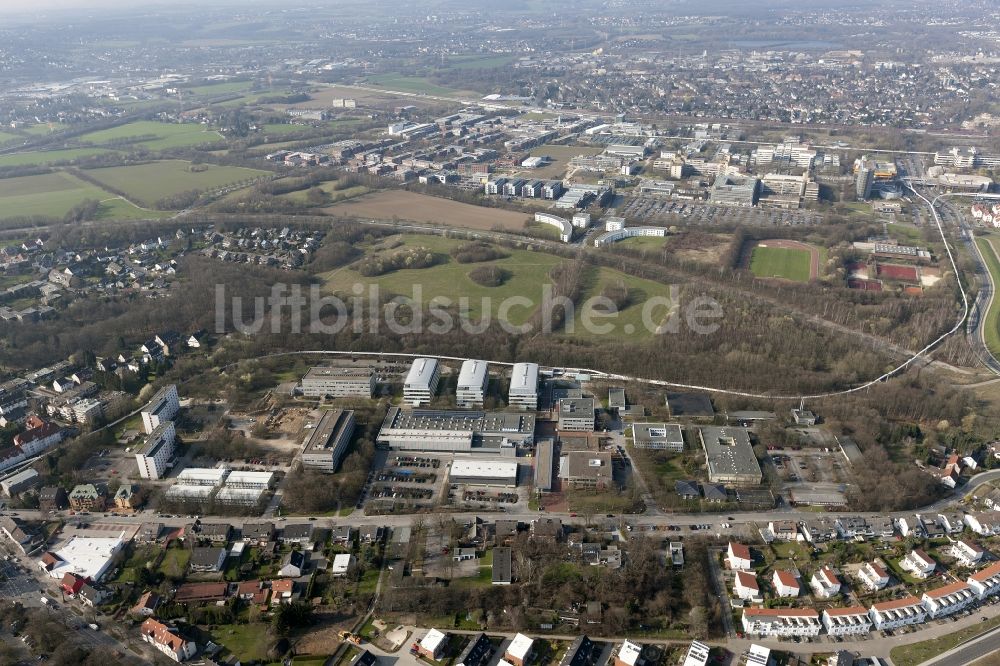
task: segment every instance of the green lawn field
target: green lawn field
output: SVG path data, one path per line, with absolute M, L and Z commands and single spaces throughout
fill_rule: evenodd
M 138 121 L 108 129 L 89 133 L 78 137 L 82 141 L 97 145 L 104 145 L 110 142 L 147 137 L 157 137 L 152 139 L 137 142 L 133 145 L 141 145 L 151 150 L 162 150 L 173 148 L 191 146 L 221 141 L 223 137 L 214 130 L 196 123 L 166 123 L 151 121 Z
M 669 311 L 669 307 L 665 305 L 649 306 L 647 322 L 643 319 L 643 309 L 652 298 L 669 300 L 669 286 L 628 275 L 612 269 L 601 267 L 588 269 L 589 273 L 585 279 L 585 292 L 575 318 L 573 335 L 595 339 L 608 338 L 643 339 L 653 336 L 659 326 L 663 324 Z M 594 307 L 594 303 L 587 305 L 587 300 L 601 296 L 606 287 L 617 287 L 622 284 L 628 290 L 628 302 L 623 308 L 617 309 L 613 316 L 601 316 L 605 311 Z M 590 317 L 593 323 L 605 329 L 609 323 L 612 327 L 607 333 L 599 333 L 594 330 L 587 330 L 582 321 L 585 315 Z
M 799 282 L 808 282 L 810 273 L 810 253 L 805 250 L 790 248 L 780 248 L 759 246 L 753 249 L 750 268 L 753 274 L 759 277 L 777 277 Z
M 19 135 L 3 131 L 0 131 L 0 144 L 6 143 L 12 141 L 19 139 L 24 139 Z
M 250 81 L 230 81 L 198 86 L 186 89 L 187 92 L 198 95 L 207 96 L 213 96 L 234 93 L 246 92 L 252 89 L 253 83 Z
M 995 291 L 993 302 L 985 316 L 983 328 L 985 343 L 990 352 L 996 355 L 1000 354 L 1000 301 Z M 975 239 L 978 247 L 983 256 L 992 279 L 995 290 L 1000 287 L 1000 261 L 997 256 L 993 242 L 989 238 L 979 237 Z
M 45 151 L 37 151 L 0 155 L 0 167 L 23 166 L 49 164 L 59 162 L 67 162 L 95 155 L 105 154 L 112 151 L 102 148 L 82 148 Z
M 394 237 L 402 239 L 406 247 L 425 247 L 441 256 L 443 263 L 424 269 L 404 269 L 368 279 L 348 267 L 325 274 L 325 290 L 350 295 L 353 284 L 378 284 L 382 293 L 412 296 L 414 284 L 422 288 L 422 299 L 426 305 L 432 297 L 446 297 L 456 304 L 462 296 L 469 298 L 469 317 L 476 322 L 486 311 L 484 305 L 490 305 L 489 311 L 495 321 L 501 300 L 513 296 L 524 296 L 532 301 L 535 307 L 512 307 L 508 313 L 508 319 L 515 327 L 528 321 L 542 298 L 542 283 L 549 281 L 548 272 L 561 261 L 558 257 L 540 252 L 503 249 L 511 256 L 498 260 L 473 264 L 460 264 L 447 255 L 452 248 L 464 244 L 462 240 L 420 235 L 403 235 Z M 483 264 L 492 264 L 510 271 L 511 277 L 500 287 L 484 287 L 468 278 L 469 271 Z M 484 304 L 483 298 L 491 299 Z
M 245 181 L 265 175 L 269 172 L 239 167 L 208 165 L 198 165 L 204 171 L 192 171 L 190 163 L 178 160 L 167 160 L 138 165 L 92 169 L 86 173 L 106 186 L 125 192 L 134 201 L 148 207 L 163 198 L 189 191 L 205 191 Z
M 4 179 L 0 179 L 0 217 L 7 218 L 26 216 L 62 217 L 72 208 L 87 199 L 103 200 L 113 196 L 101 189 L 64 172 Z
M 618 241 L 618 245 L 635 249 L 644 250 L 658 250 L 663 248 L 667 241 L 667 237 L 645 236 L 636 236 L 638 237 L 629 238 Z

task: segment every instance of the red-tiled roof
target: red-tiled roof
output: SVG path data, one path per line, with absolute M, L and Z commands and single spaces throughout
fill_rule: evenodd
M 818 613 L 815 609 L 803 608 L 746 608 L 743 613 L 750 616 L 785 617 L 809 617 L 818 618 Z
M 908 596 L 903 598 L 879 603 L 873 604 L 872 608 L 878 611 L 894 610 L 897 609 L 920 604 L 920 600 L 912 596 Z
M 750 573 L 740 571 L 736 571 L 736 577 L 739 585 L 755 590 L 760 590 L 757 581 L 756 576 Z
M 746 545 L 734 542 L 730 542 L 729 547 L 734 557 L 741 559 L 752 560 L 749 548 Z
M 867 609 L 859 606 L 857 607 L 833 608 L 826 609 L 827 614 L 834 617 L 840 616 L 861 615 L 867 614 Z
M 971 575 L 970 578 L 978 582 L 983 582 L 992 577 L 1000 574 L 1000 562 L 996 562 Z
M 959 581 L 925 592 L 925 595 L 931 598 L 936 598 L 946 596 L 969 588 L 968 584 L 964 582 Z
M 141 632 L 145 635 L 151 636 L 156 643 L 168 646 L 175 652 L 181 651 L 186 641 L 181 637 L 171 632 L 167 626 L 150 617 L 141 624 Z
M 780 584 L 789 587 L 799 587 L 799 583 L 796 577 L 790 572 L 783 570 L 775 570 L 774 574 L 777 578 Z

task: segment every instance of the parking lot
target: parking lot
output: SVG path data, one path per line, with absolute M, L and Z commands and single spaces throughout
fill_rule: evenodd
M 0 598 L 11 600 L 17 599 L 23 601 L 33 599 L 37 602 L 40 597 L 40 588 L 35 579 L 13 562 L 4 560 L 0 562 Z
M 629 219 L 639 220 L 647 222 L 674 225 L 688 224 L 693 225 L 732 224 L 770 226 L 786 226 L 815 225 L 822 222 L 822 215 L 808 210 L 781 210 L 756 207 L 746 208 L 676 200 L 670 198 L 647 195 L 640 195 L 627 200 L 620 209 L 620 214 Z

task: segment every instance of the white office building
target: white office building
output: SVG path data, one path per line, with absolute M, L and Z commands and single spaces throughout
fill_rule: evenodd
M 141 412 L 141 416 L 145 433 L 150 434 L 162 423 L 173 419 L 179 410 L 179 399 L 176 386 L 172 384 L 159 390 Z
M 488 382 L 488 365 L 486 361 L 478 360 L 466 360 L 462 364 L 457 383 L 456 392 L 456 402 L 459 407 L 469 408 L 483 405 Z
M 438 360 L 431 358 L 417 358 L 413 362 L 404 381 L 403 394 L 404 401 L 414 406 L 428 404 L 436 393 L 440 377 L 440 370 Z
M 513 407 L 530 410 L 536 410 L 538 405 L 538 378 L 539 366 L 534 363 L 515 363 L 513 367 L 508 397 L 508 404 Z
M 135 455 L 140 477 L 146 479 L 159 479 L 164 475 L 174 454 L 176 437 L 175 427 L 173 421 L 165 421 L 157 426 L 146 438 L 142 447 Z

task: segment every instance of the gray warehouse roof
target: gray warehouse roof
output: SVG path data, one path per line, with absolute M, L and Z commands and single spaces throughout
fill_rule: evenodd
M 721 476 L 754 476 L 760 478 L 762 473 L 751 444 L 747 430 L 743 428 L 707 426 L 699 429 L 706 455 L 711 480 Z

